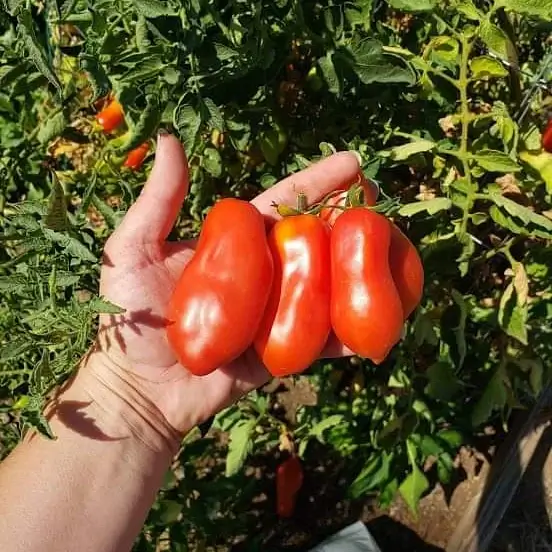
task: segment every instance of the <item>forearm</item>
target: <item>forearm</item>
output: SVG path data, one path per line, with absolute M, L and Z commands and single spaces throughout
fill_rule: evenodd
M 129 550 L 141 528 L 178 443 L 178 437 L 151 405 L 144 401 L 131 384 L 120 379 L 115 370 L 107 369 L 93 355 L 74 379 L 50 406 L 47 412 L 56 440 L 51 441 L 35 433 L 27 437 L 0 466 L 0 550 L 8 552 L 39 550 L 46 552 L 55 551 L 104 552 Z

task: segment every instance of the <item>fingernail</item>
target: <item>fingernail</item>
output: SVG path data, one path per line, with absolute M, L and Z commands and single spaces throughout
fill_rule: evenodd
M 362 158 L 359 152 L 355 151 L 350 151 L 350 153 L 353 153 L 356 157 L 358 161 L 359 167 L 361 167 L 363 162 Z
M 158 135 L 158 140 L 164 137 L 169 135 L 171 133 L 165 128 L 159 128 L 157 135 Z

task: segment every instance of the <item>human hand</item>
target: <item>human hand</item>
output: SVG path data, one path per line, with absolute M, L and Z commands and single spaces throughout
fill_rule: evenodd
M 194 253 L 195 241 L 170 242 L 166 240 L 187 194 L 189 185 L 187 159 L 180 143 L 171 135 L 160 135 L 153 170 L 142 193 L 106 244 L 99 292 L 108 300 L 125 309 L 125 313 L 118 315 L 101 315 L 97 343 L 92 354 L 92 370 L 112 387 L 119 381 L 131 388 L 145 408 L 159 412 L 172 429 L 183 434 L 230 404 L 244 394 L 266 382 L 270 377 L 252 348 L 231 363 L 204 377 L 194 376 L 179 364 L 167 341 L 165 310 L 180 274 Z M 345 187 L 355 180 L 359 170 L 358 160 L 354 154 L 345 152 L 335 154 L 288 178 L 256 197 L 252 202 L 271 224 L 279 218 L 273 202 L 294 205 L 299 191 L 306 195 L 309 204 L 315 203 L 334 190 Z M 330 339 L 322 357 L 340 356 L 349 352 L 334 339 Z

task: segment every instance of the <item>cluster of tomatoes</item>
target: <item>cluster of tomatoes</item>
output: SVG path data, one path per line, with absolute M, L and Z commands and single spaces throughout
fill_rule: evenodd
M 122 105 L 116 99 L 112 99 L 95 117 L 105 133 L 110 133 L 117 129 L 124 121 L 124 113 Z M 123 166 L 135 171 L 140 169 L 149 151 L 150 147 L 149 142 L 145 142 L 129 152 L 124 161 Z
M 329 340 L 338 340 L 354 353 L 378 363 L 382 362 L 401 337 L 404 322 L 421 300 L 424 276 L 421 260 L 413 244 L 389 219 L 369 207 L 375 205 L 376 193 L 372 183 L 362 179 L 356 188 L 364 190 L 364 205 L 344 207 L 348 193 L 346 189 L 328 198 L 309 212 L 296 212 L 277 221 L 267 234 L 263 216 L 250 202 L 229 198 L 218 201 L 206 217 L 194 256 L 181 275 L 169 305 L 168 340 L 183 366 L 193 374 L 203 376 L 236 359 L 252 345 L 265 366 L 274 377 L 301 373 L 323 354 Z

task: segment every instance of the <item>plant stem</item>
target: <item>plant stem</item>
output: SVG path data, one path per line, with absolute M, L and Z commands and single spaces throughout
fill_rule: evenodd
M 461 141 L 458 156 L 462 163 L 464 175 L 467 183 L 467 200 L 463 215 L 460 231 L 462 234 L 466 233 L 469 219 L 469 214 L 474 198 L 474 193 L 472 190 L 472 180 L 469 162 L 468 141 L 468 134 L 470 121 L 471 117 L 469 109 L 468 98 L 468 83 L 469 85 L 468 70 L 469 56 L 471 51 L 472 43 L 468 38 L 461 36 L 461 42 L 462 54 L 461 59 L 459 83 L 461 116 Z

